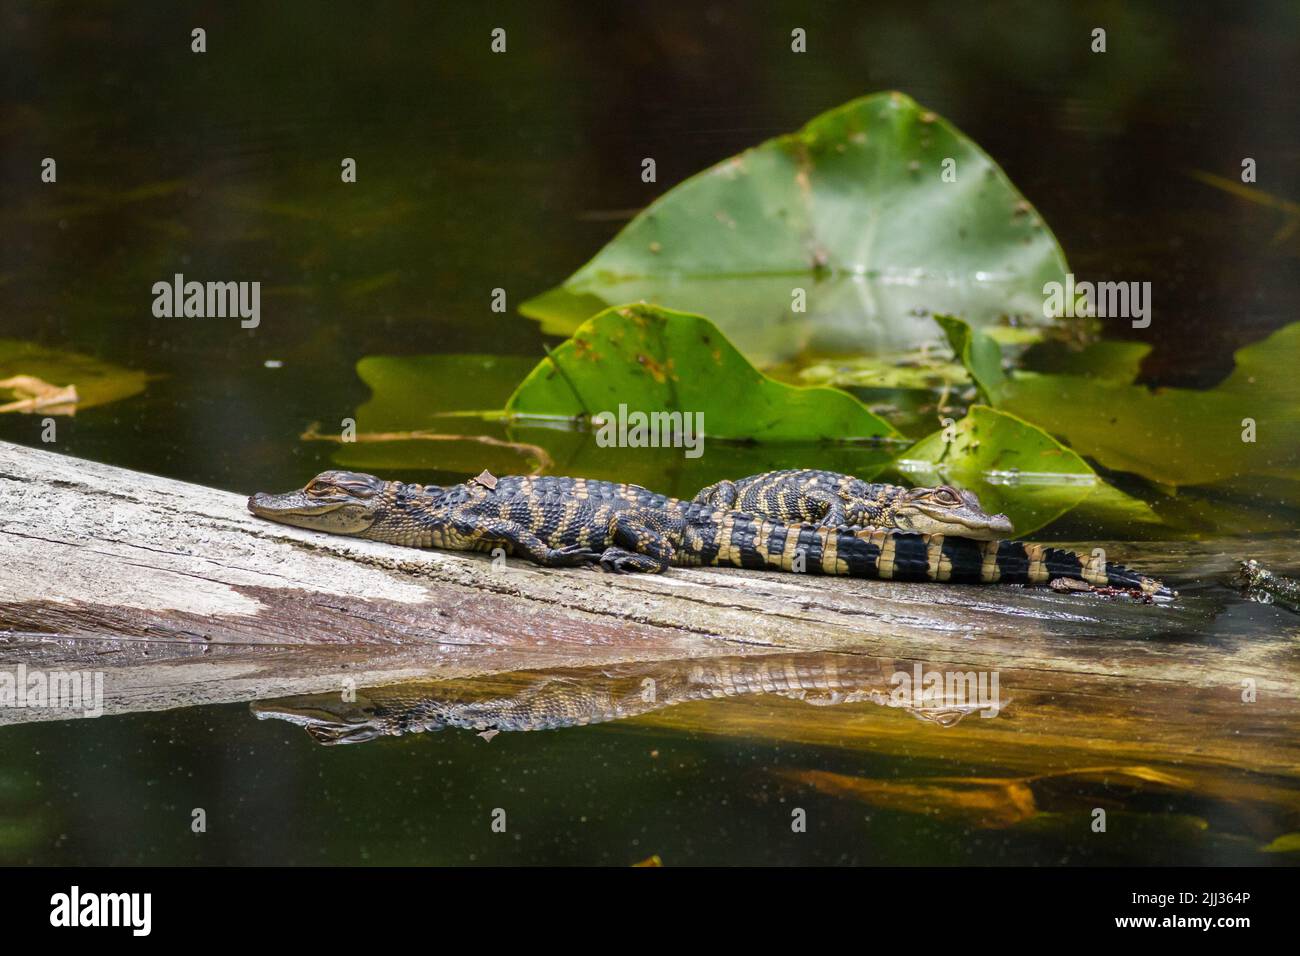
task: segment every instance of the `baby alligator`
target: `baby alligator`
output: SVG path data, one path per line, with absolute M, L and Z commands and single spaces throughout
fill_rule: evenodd
M 853 476 L 828 471 L 804 469 L 774 471 L 734 481 L 723 481 L 701 490 L 693 501 L 785 521 L 807 521 L 828 527 L 851 526 L 900 529 L 928 533 L 942 533 L 989 541 L 1014 534 L 1014 528 L 1005 514 L 987 515 L 975 494 L 949 486 L 905 488 L 896 485 L 865 482 Z
M 1058 577 L 1151 594 L 1171 595 L 1161 582 L 1092 556 L 1031 544 L 868 528 L 835 528 L 777 521 L 696 503 L 668 509 L 627 504 L 622 498 L 583 497 L 573 492 L 537 490 L 535 479 L 481 477 L 449 488 L 408 484 L 354 472 L 326 471 L 300 490 L 281 495 L 255 494 L 247 504 L 253 514 L 286 524 L 418 548 L 489 551 L 499 547 L 548 567 L 598 564 L 607 571 L 660 573 L 674 566 L 728 566 L 895 580 L 1046 585 Z
M 976 495 L 948 486 L 908 488 L 890 484 L 868 483 L 850 475 L 818 470 L 780 470 L 711 485 L 696 495 L 692 502 L 789 523 L 809 522 L 828 527 L 853 526 L 955 535 L 980 540 L 992 540 L 1011 536 L 1015 532 L 1007 516 L 985 514 Z M 546 476 L 495 478 L 497 493 L 547 497 L 568 496 L 599 503 L 680 511 L 690 503 L 656 493 L 637 485 L 580 478 Z

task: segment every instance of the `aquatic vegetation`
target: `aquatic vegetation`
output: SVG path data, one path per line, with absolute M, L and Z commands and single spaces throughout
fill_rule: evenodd
M 797 387 L 778 382 L 757 371 L 708 319 L 647 305 L 631 305 L 605 311 L 585 324 L 534 369 L 505 404 L 508 415 L 584 420 L 623 407 L 643 413 L 654 412 L 702 415 L 705 431 L 710 438 L 765 442 L 788 441 L 819 442 L 901 437 L 893 427 L 844 391 L 823 387 Z
M 143 391 L 150 377 L 147 373 L 128 369 L 78 353 L 47 348 L 30 342 L 0 339 L 0 412 L 31 412 L 54 415 L 71 415 L 77 411 L 128 398 Z
M 676 186 L 642 212 L 590 261 L 557 288 L 525 302 L 520 310 L 552 334 L 571 334 L 585 319 L 607 307 L 639 300 L 707 315 L 760 367 L 810 351 L 873 352 L 908 349 L 939 340 L 933 325 L 915 310 L 960 314 L 978 328 L 1014 319 L 1020 324 L 1043 325 L 1043 284 L 1062 280 L 1068 270 L 1062 249 L 1039 215 L 985 151 L 945 120 L 899 92 L 882 92 L 859 98 L 816 117 L 797 132 L 775 138 L 722 162 Z
M 1112 365 L 1105 376 L 1017 372 L 998 389 L 995 404 L 1016 412 L 1069 442 L 1074 449 L 1112 470 L 1132 472 L 1164 485 L 1178 486 L 1206 484 L 1244 473 L 1294 479 L 1300 477 L 1300 382 L 1293 370 L 1300 353 L 1300 323 L 1294 323 L 1235 353 L 1233 372 L 1215 388 L 1200 390 L 1177 388 L 1152 389 L 1136 383 L 1138 354 L 1130 350 L 1123 364 Z

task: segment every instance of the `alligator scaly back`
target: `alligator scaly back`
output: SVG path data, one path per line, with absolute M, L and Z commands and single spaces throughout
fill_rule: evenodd
M 739 511 L 755 516 L 795 523 L 804 522 L 830 527 L 855 526 L 950 534 L 986 541 L 1013 536 L 1015 530 L 1006 515 L 985 513 L 976 494 L 949 486 L 907 488 L 891 484 L 869 483 L 851 475 L 815 469 L 786 469 L 753 475 L 734 481 L 722 481 L 701 490 L 694 498 L 695 503 Z

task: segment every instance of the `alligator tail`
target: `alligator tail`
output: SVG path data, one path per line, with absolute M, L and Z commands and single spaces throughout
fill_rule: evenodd
M 978 542 L 985 555 L 981 568 L 983 581 L 1035 585 L 1043 585 L 1060 578 L 1082 581 L 1095 586 L 1141 591 L 1145 594 L 1168 597 L 1176 594 L 1160 581 L 1120 565 L 1107 562 L 1104 550 L 1097 549 L 1091 555 L 1034 544 L 1010 541 Z
M 701 510 L 685 525 L 683 550 L 674 563 L 731 566 L 755 570 L 774 570 L 902 581 L 928 581 L 958 583 L 1009 583 L 1044 586 L 1059 578 L 1083 581 L 1093 585 L 1138 590 L 1151 595 L 1174 596 L 1161 582 L 1118 565 L 1107 563 L 1101 550 L 1088 557 L 1072 551 L 1012 541 L 981 541 L 944 535 L 864 528 L 829 528 L 767 520 L 738 512 Z

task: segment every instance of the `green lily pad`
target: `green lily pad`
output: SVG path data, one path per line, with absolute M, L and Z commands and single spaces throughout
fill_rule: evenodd
M 150 378 L 148 373 L 124 368 L 83 354 L 52 349 L 24 341 L 0 339 L 0 380 L 21 376 L 31 376 L 54 386 L 75 386 L 77 398 L 74 409 L 81 410 L 130 397 L 143 391 Z M 0 405 L 8 403 L 7 393 L 0 388 Z
M 897 92 L 868 95 L 816 117 L 799 131 L 772 139 L 681 183 L 641 213 L 562 286 L 524 303 L 520 310 L 553 334 L 568 334 L 601 307 L 641 300 L 709 315 L 744 354 L 763 367 L 811 351 L 834 354 L 906 350 L 941 340 L 933 322 L 913 310 L 959 314 L 979 329 L 1016 315 L 1023 323 L 1043 324 L 1043 284 L 1064 279 L 1067 262 L 1051 231 L 992 159 L 948 122 Z M 956 181 L 944 181 L 945 161 L 951 160 Z M 806 295 L 805 311 L 796 311 L 798 289 Z
M 1099 477 L 1090 493 L 1065 516 L 1055 522 L 1053 530 L 1074 538 L 1120 537 L 1129 540 L 1148 539 L 1168 539 L 1178 525 L 1165 519 L 1164 515 L 1151 503 L 1123 492 Z
M 1170 489 L 1170 494 L 1155 497 L 1152 506 L 1166 524 L 1198 534 L 1253 535 L 1292 531 L 1300 526 L 1300 481 L 1257 475 L 1241 475 L 1221 482 Z
M 370 356 L 358 361 L 357 372 L 373 394 L 355 413 L 358 441 L 341 443 L 333 458 L 340 466 L 362 470 L 422 470 L 474 474 L 485 468 L 500 475 L 532 471 L 538 456 L 512 442 L 499 411 L 518 383 L 536 364 L 531 357 L 476 354 L 448 354 L 423 356 Z
M 620 412 L 703 414 L 704 432 L 709 438 L 766 442 L 826 442 L 900 437 L 894 428 L 845 392 L 823 387 L 800 387 L 780 383 L 758 372 L 708 319 L 647 305 L 630 305 L 604 311 L 581 327 L 533 370 L 506 404 L 511 416 L 563 420 L 619 419 Z
M 1020 536 L 1032 533 L 1071 512 L 1070 530 L 1089 536 L 1098 528 L 1123 528 L 1130 536 L 1150 536 L 1165 530 L 1160 518 L 1150 505 L 1104 482 L 1081 457 L 1035 426 L 1012 415 L 986 406 L 972 405 L 966 417 L 949 428 L 928 436 L 901 455 L 894 468 L 915 484 L 935 484 L 942 480 L 977 493 L 986 511 L 1007 513 Z
M 1032 424 L 987 406 L 975 405 L 962 420 L 919 441 L 902 455 L 897 466 L 919 484 L 948 482 L 977 493 L 986 511 L 1006 513 L 1020 535 L 1027 534 L 1048 524 L 1082 502 L 1101 482 L 1083 459 Z
M 478 417 L 462 415 L 470 412 L 499 413 L 519 383 L 537 365 L 534 357 L 460 353 L 418 356 L 368 356 L 357 362 L 357 374 L 371 390 L 373 396 L 357 410 L 358 430 L 373 432 L 386 432 L 426 428 L 453 429 L 478 428 Z
M 905 353 L 893 353 L 820 360 L 792 372 L 788 366 L 779 366 L 767 369 L 773 376 L 783 380 L 792 378 L 804 384 L 830 385 L 843 388 L 898 389 L 938 392 L 945 388 L 964 387 L 971 381 L 965 368 L 943 348 L 913 350 Z
M 1022 363 L 1025 368 L 1038 373 L 1088 376 L 1095 379 L 1131 384 L 1138 376 L 1142 361 L 1151 349 L 1150 345 L 1142 342 L 1115 340 L 1100 340 L 1076 349 L 1056 342 L 1038 345 L 1025 353 Z
M 718 480 L 782 468 L 817 467 L 853 473 L 869 480 L 889 464 L 893 454 L 887 447 L 857 444 L 775 443 L 716 443 L 701 457 L 688 459 L 681 448 L 626 448 L 598 446 L 594 433 L 530 420 L 511 423 L 500 409 L 537 363 L 529 357 L 469 354 L 419 356 L 375 356 L 358 362 L 358 374 L 373 394 L 355 413 L 359 441 L 340 444 L 332 459 L 340 466 L 379 472 L 476 474 L 484 468 L 500 475 L 531 471 L 537 460 L 526 449 L 540 447 L 551 463 L 546 472 L 637 483 L 664 493 L 687 497 Z
M 1005 378 L 1001 365 L 1002 353 L 998 343 L 988 335 L 971 327 L 969 323 L 952 316 L 938 314 L 933 317 L 943 330 L 954 353 L 973 378 L 984 401 L 994 403 Z
M 1064 438 L 1076 450 L 1111 470 L 1135 473 L 1170 486 L 1207 484 L 1245 473 L 1294 479 L 1300 477 L 1300 377 L 1295 374 L 1300 352 L 1300 323 L 1294 323 L 1235 353 L 1236 368 L 1219 386 L 1206 390 L 1171 388 L 1154 390 L 1108 376 L 1017 373 L 1002 386 L 998 404 Z M 1254 423 L 1254 442 L 1243 440 L 1249 428 L 1248 420 Z M 1137 366 L 1130 350 L 1128 372 Z

